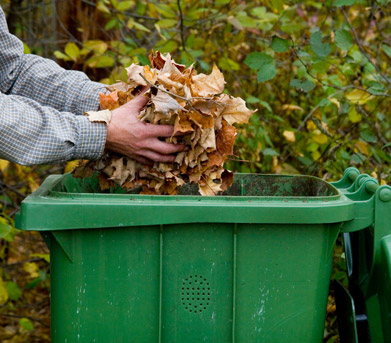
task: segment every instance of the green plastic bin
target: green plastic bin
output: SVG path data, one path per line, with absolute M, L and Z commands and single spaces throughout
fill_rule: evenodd
M 51 310 L 52 342 L 147 343 L 151 342 L 180 343 L 211 342 L 215 343 L 288 342 L 322 342 L 334 243 L 345 222 L 351 229 L 355 227 L 356 206 L 354 202 L 332 185 L 315 177 L 247 174 L 237 174 L 233 185 L 225 195 L 213 197 L 199 197 L 193 188 L 183 188 L 179 196 L 155 196 L 134 194 L 96 193 L 97 185 L 94 179 L 80 180 L 66 174 L 61 176 L 50 176 L 37 191 L 23 202 L 17 221 L 19 229 L 41 231 L 51 251 Z

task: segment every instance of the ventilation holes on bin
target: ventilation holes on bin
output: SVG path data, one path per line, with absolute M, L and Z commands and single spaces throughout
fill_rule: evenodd
M 183 280 L 182 285 L 181 302 L 185 309 L 186 310 L 191 313 L 201 313 L 206 310 L 209 305 L 210 301 L 211 292 L 209 283 L 206 278 L 205 278 L 200 275 L 190 275 L 189 277 Z

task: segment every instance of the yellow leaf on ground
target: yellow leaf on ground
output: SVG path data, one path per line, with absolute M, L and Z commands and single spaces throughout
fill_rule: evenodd
M 291 131 L 285 130 L 283 133 L 283 134 L 285 138 L 288 142 L 295 142 L 296 138 L 295 140 L 295 133 Z
M 33 262 L 25 262 L 23 266 L 23 270 L 27 272 L 30 276 L 31 278 L 35 278 L 39 276 L 38 271 L 39 269 L 37 264 Z
M 28 177 L 28 182 L 31 192 L 33 192 L 37 190 L 41 184 L 37 181 L 32 177 Z
M 363 141 L 360 140 L 355 144 L 358 149 L 362 154 L 367 155 L 368 155 L 368 152 L 367 143 L 366 143 Z
M 79 165 L 80 161 L 81 160 L 73 160 L 75 161 L 71 161 L 66 164 L 64 171 L 65 173 L 69 173 L 71 172 Z
M 33 253 L 35 254 L 30 254 L 30 256 L 31 258 L 36 257 L 42 258 L 43 259 L 47 262 L 50 263 L 50 254 L 38 253 Z
M 8 294 L 5 283 L 1 277 L 0 279 L 0 306 L 5 304 L 7 302 L 8 298 Z
M 351 122 L 354 123 L 360 122 L 362 120 L 362 116 L 356 111 L 355 107 L 351 107 L 351 108 L 348 113 L 348 117 Z
M 321 133 L 319 134 L 317 134 L 313 136 L 313 140 L 317 143 L 319 144 L 323 144 L 327 143 L 328 139 L 328 138 L 325 134 Z
M 314 150 L 311 154 L 314 161 L 318 160 L 319 159 L 321 155 L 317 149 L 315 152 Z
M 285 110 L 298 110 L 303 111 L 305 110 L 301 107 L 296 105 L 290 104 L 284 104 L 283 106 L 282 104 L 282 109 Z
M 0 171 L 4 171 L 8 166 L 9 165 L 9 161 L 4 160 L 0 159 Z
M 340 103 L 337 99 L 333 98 L 332 99 L 331 97 L 330 102 L 337 106 L 338 110 L 340 107 Z
M 313 121 L 312 120 L 308 120 L 306 125 L 308 130 L 313 130 L 317 129 L 317 128 Z

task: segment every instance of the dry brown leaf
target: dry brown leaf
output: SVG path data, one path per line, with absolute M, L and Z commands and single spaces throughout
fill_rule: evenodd
M 216 140 L 214 127 L 212 127 L 210 128 L 201 130 L 201 136 L 199 141 L 199 145 L 205 150 L 207 150 L 212 151 L 208 149 L 216 150 Z
M 236 138 L 236 130 L 234 126 L 228 125 L 226 121 L 224 119 L 222 129 L 217 132 L 216 141 L 216 147 L 218 152 L 223 155 L 232 155 L 233 153 L 233 148 L 234 142 Z
M 111 120 L 111 111 L 109 110 L 103 110 L 99 111 L 91 111 L 85 113 L 88 115 L 89 122 L 102 122 L 108 124 Z
M 99 92 L 100 100 L 100 104 L 102 109 L 114 110 L 120 106 L 118 102 L 119 98 L 118 95 L 118 91 L 114 91 L 108 94 L 100 93 Z
M 178 115 L 175 120 L 173 136 L 174 136 L 179 133 L 187 133 L 194 132 L 194 128 L 192 127 L 192 123 L 190 122 L 189 117 L 186 113 L 184 113 L 180 116 Z
M 174 133 L 171 137 L 165 138 L 166 142 L 188 145 L 188 150 L 177 154 L 174 163 L 156 163 L 152 166 L 144 165 L 124 156 L 120 156 L 107 152 L 98 161 L 91 161 L 79 167 L 73 172 L 76 177 L 92 176 L 95 172 L 99 172 L 99 182 L 101 189 L 108 189 L 117 184 L 128 190 L 138 187 L 142 188 L 141 194 L 177 194 L 178 188 L 187 182 L 197 183 L 201 195 L 216 195 L 227 189 L 233 183 L 233 173 L 224 169 L 223 165 L 228 155 L 233 154 L 233 146 L 236 136 L 236 130 L 231 124 L 236 123 L 245 123 L 254 112 L 246 108 L 244 101 L 222 93 L 225 83 L 223 75 L 215 65 L 210 75 L 198 74 L 192 65 L 188 68 L 174 62 L 169 54 L 163 55 L 158 52 L 149 56 L 152 68 L 148 66 L 131 65 L 128 69 L 128 83 L 121 82 L 107 87 L 109 94 L 101 94 L 101 106 L 106 109 L 114 109 L 134 98 L 145 85 L 151 88 L 143 95 L 150 99 L 137 118 L 143 122 L 155 124 L 166 124 L 174 126 Z
M 207 75 L 202 73 L 193 77 L 192 80 L 191 89 L 193 96 L 202 97 L 209 97 L 223 92 L 225 83 L 223 74 L 219 70 L 216 65 L 214 65 L 211 74 Z
M 165 116 L 167 116 L 171 113 L 176 113 L 180 110 L 185 110 L 175 99 L 165 92 L 159 89 L 156 96 L 152 96 L 151 98 L 152 104 L 153 102 L 155 112 L 159 112 Z
M 204 176 L 201 180 L 199 188 L 200 188 L 200 194 L 204 196 L 214 196 L 218 194 L 218 193 L 222 191 L 221 184 L 222 183 L 218 182 L 217 183 L 218 179 L 214 177 L 217 175 L 214 173 L 213 174 L 208 176 Z
M 240 98 L 235 98 L 225 94 L 223 94 L 218 100 L 225 103 L 225 107 L 222 113 L 224 119 L 231 125 L 235 123 L 247 123 L 251 115 L 256 112 L 247 108 L 244 100 Z
M 145 78 L 145 73 L 144 68 L 145 67 L 134 64 L 133 64 L 127 68 L 126 69 L 128 76 L 128 84 L 133 87 L 136 87 L 140 85 L 143 86 L 147 86 L 147 82 L 140 76 L 140 74 L 144 76 Z

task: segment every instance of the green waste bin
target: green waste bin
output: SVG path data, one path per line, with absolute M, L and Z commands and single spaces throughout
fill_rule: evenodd
M 344 224 L 352 230 L 357 227 L 355 202 L 332 185 L 315 177 L 247 174 L 237 174 L 233 185 L 223 196 L 209 197 L 198 196 L 192 187 L 184 187 L 178 196 L 156 196 L 133 194 L 120 194 L 121 190 L 114 190 L 109 194 L 97 193 L 97 182 L 94 178 L 81 180 L 67 174 L 50 176 L 37 191 L 23 201 L 17 224 L 20 229 L 41 231 L 51 251 L 51 312 L 52 342 L 146 343 L 150 342 L 181 343 L 211 342 L 215 343 L 288 342 L 322 342 L 334 243 Z

